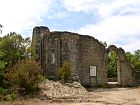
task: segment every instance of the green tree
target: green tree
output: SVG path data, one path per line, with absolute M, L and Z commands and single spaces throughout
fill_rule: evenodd
M 140 70 L 140 50 L 139 49 L 135 51 L 134 55 L 136 59 L 137 62 L 135 63 L 134 68 L 136 70 Z
M 118 77 L 117 76 L 117 62 L 118 58 L 115 52 L 113 50 L 111 53 L 110 51 L 107 58 L 108 66 L 107 64 L 108 72 L 108 78 Z
M 126 52 L 126 56 L 128 61 L 131 63 L 131 59 L 133 55 L 134 54 L 129 53 L 131 52 Z
M 27 50 L 30 45 L 31 40 L 28 38 L 23 38 L 21 35 L 14 32 L 12 32 L 8 34 L 3 37 L 0 37 L 0 86 L 1 86 L 5 83 L 3 82 L 4 80 L 4 76 L 7 71 L 5 69 L 11 66 L 12 66 L 19 61 L 23 59 L 28 58 L 29 54 L 29 52 Z
M 126 52 L 126 56 L 129 63 L 131 64 L 132 68 L 134 68 L 134 66 L 137 61 L 136 62 L 136 57 L 132 54 L 130 52 Z
M 31 40 L 28 38 L 23 38 L 21 35 L 14 32 L 12 32 L 8 34 L 0 39 L 0 51 L 4 53 L 3 57 L 1 57 L 1 60 L 5 62 L 7 62 L 8 67 L 10 65 L 14 65 L 17 61 L 27 57 L 28 56 L 27 49 L 31 43 Z
M 28 48 L 28 51 L 31 52 L 31 58 L 37 60 L 38 60 L 38 56 L 39 57 L 37 53 L 36 55 L 36 43 L 34 37 L 33 37 L 31 46 Z
M 134 54 L 137 60 L 137 62 L 140 62 L 140 50 L 139 49 L 135 51 L 135 54 Z
M 4 76 L 4 70 L 7 63 L 0 60 L 0 86 L 4 85 L 3 84 Z
M 8 84 L 12 86 L 12 87 L 16 87 L 15 86 L 20 88 L 24 88 L 26 93 L 30 93 L 35 92 L 38 88 L 38 83 L 42 81 L 43 79 L 44 81 L 44 77 L 42 75 L 43 73 L 41 69 L 40 64 L 33 60 L 25 59 L 26 60 L 22 60 L 15 64 L 13 67 L 7 69 L 9 70 L 6 71 L 10 71 L 6 73 L 6 80 L 8 80 Z
M 3 58 L 4 54 L 1 50 L 0 53 L 0 86 L 4 85 L 3 84 L 4 76 L 4 70 L 6 66 L 7 62 L 2 61 L 1 58 Z
M 139 49 L 135 51 L 134 54 L 129 53 L 131 52 L 126 52 L 126 55 L 127 59 L 131 65 L 133 67 L 131 68 L 138 69 L 139 68 L 140 70 L 140 65 L 139 67 L 140 61 L 140 50 Z

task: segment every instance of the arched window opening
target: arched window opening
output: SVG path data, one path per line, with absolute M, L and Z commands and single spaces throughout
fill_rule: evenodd
M 119 72 L 118 74 L 119 70 L 118 71 L 119 67 L 118 62 L 118 57 L 116 53 L 114 51 L 110 51 L 107 56 L 107 72 L 108 82 L 119 82 L 119 77 L 118 79 L 119 75 L 118 77 Z

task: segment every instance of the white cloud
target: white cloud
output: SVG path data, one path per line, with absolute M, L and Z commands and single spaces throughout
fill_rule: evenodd
M 119 0 L 113 0 L 109 2 L 99 2 L 94 4 L 93 6 L 96 4 L 96 7 L 94 8 L 95 12 L 91 11 L 93 10 L 92 6 L 86 7 L 86 1 L 84 1 L 84 3 L 80 5 L 80 3 L 79 4 L 79 9 L 76 5 L 71 5 L 76 7 L 75 8 L 75 10 L 73 6 L 73 9 L 69 8 L 68 10 L 70 11 L 69 9 L 77 11 L 77 10 L 82 11 L 92 12 L 94 13 L 96 12 L 99 16 L 98 18 L 99 21 L 94 24 L 88 24 L 85 26 L 77 30 L 78 33 L 85 34 L 93 35 L 96 38 L 102 41 L 107 41 L 108 44 L 114 44 L 125 49 L 127 51 L 131 51 L 131 52 L 140 48 L 139 46 L 140 44 L 140 39 L 138 39 L 138 36 L 140 36 L 140 1 L 138 0 L 123 0 L 125 1 Z M 78 5 L 78 0 L 77 3 Z M 87 4 L 89 3 L 88 1 Z M 82 8 L 83 5 L 83 10 Z M 68 0 L 64 0 L 66 1 Z M 95 0 L 91 0 L 93 1 Z M 69 5 L 68 7 L 70 7 Z M 86 9 L 88 10 L 85 10 Z
M 135 37 L 139 34 L 140 36 L 140 23 L 139 18 L 140 20 L 140 15 L 136 16 L 113 16 L 109 18 L 104 19 L 99 22 L 96 24 L 91 24 L 81 28 L 81 29 L 78 30 L 79 33 L 87 34 L 92 35 L 94 35 L 101 40 L 108 41 L 110 43 L 112 43 L 124 37 L 133 37 L 131 36 Z M 110 39 L 111 37 L 111 41 Z
M 140 37 L 140 0 L 0 0 L 0 24 L 4 25 L 3 31 L 3 35 L 11 31 L 15 31 L 19 33 L 30 31 L 29 33 L 31 34 L 32 28 L 37 25 L 44 24 L 42 19 L 45 17 L 55 21 L 56 18 L 66 18 L 73 12 L 84 12 L 84 16 L 87 13 L 93 14 L 93 16 L 97 15 L 98 21 L 86 25 L 86 26 L 82 27 L 79 29 L 75 29 L 76 32 L 83 34 L 93 35 L 96 38 L 102 41 L 107 41 L 108 44 L 114 44 L 120 47 L 125 48 L 125 50 L 129 51 L 136 50 L 139 48 L 140 42 L 139 35 Z M 57 23 L 55 24 L 60 24 L 61 27 L 61 23 Z M 65 12 L 67 11 L 68 13 Z
M 117 12 L 117 11 L 121 13 L 122 12 L 124 12 L 134 10 L 134 12 L 136 8 L 135 7 L 136 5 L 140 5 L 140 1 L 138 0 L 112 0 L 112 1 L 104 3 L 100 3 L 97 9 L 98 14 L 103 18 L 111 16 L 113 13 Z M 119 10 L 121 11 L 118 11 Z
M 56 19 L 61 18 L 66 18 L 68 15 L 68 13 L 64 11 L 58 11 L 60 12 L 56 12 L 51 15 L 48 16 L 48 19 L 53 19 L 58 18 Z
M 137 50 L 138 50 L 138 47 L 140 50 L 139 44 L 140 46 L 140 40 L 136 39 L 131 41 L 130 41 L 125 45 L 122 47 L 127 50 L 125 51 L 133 52 Z
M 97 12 L 101 17 L 106 17 L 107 15 L 107 17 L 113 13 L 114 12 L 118 10 L 118 8 L 121 9 L 123 9 L 124 12 L 124 6 L 125 7 L 133 5 L 133 8 L 132 7 L 131 10 L 135 11 L 136 8 L 134 8 L 135 5 L 139 5 L 138 6 L 140 5 L 140 1 L 138 0 L 122 0 L 124 1 L 120 0 L 61 0 L 61 1 L 63 4 L 65 9 L 70 12 L 81 12 L 79 11 L 88 12 L 95 12 L 93 13 Z M 130 9 L 131 8 L 126 8 L 125 10 L 130 11 Z
M 94 0 L 62 0 L 62 2 L 64 6 L 67 10 L 67 11 L 72 12 L 73 11 L 77 12 L 84 11 L 88 11 L 92 8 L 95 8 L 96 4 L 95 6 L 96 3 L 94 3 L 98 1 Z
M 20 33 L 24 32 L 26 30 L 27 33 L 27 30 L 32 29 L 36 24 L 40 24 L 42 20 L 42 18 L 47 12 L 51 4 L 51 0 L 46 0 L 48 1 L 44 0 L 0 0 L 0 23 L 3 24 L 4 28 L 3 29 L 3 35 L 8 33 L 9 32 L 14 31 Z

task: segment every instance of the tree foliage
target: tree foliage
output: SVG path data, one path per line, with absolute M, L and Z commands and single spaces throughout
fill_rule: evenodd
M 107 63 L 108 73 L 108 78 L 118 77 L 117 76 L 117 62 L 118 58 L 115 52 L 113 50 L 111 53 L 110 51 L 107 57 L 107 59 L 108 65 Z
M 117 60 L 118 60 L 117 56 L 114 52 L 110 52 L 108 55 L 107 59 L 108 65 L 107 63 L 108 73 L 108 78 L 117 77 Z M 131 65 L 134 70 L 140 70 L 140 50 L 139 49 L 135 51 L 134 54 L 130 53 L 131 52 L 126 52 L 126 55 L 127 59 Z
M 126 52 L 126 55 L 127 59 L 132 66 L 133 69 L 136 70 L 140 70 L 140 50 L 139 49 L 135 51 L 134 54 L 129 53 L 131 52 Z
M 28 57 L 29 56 L 29 52 L 27 50 L 30 45 L 31 40 L 29 39 L 31 38 L 23 38 L 21 35 L 14 32 L 12 32 L 8 34 L 3 37 L 0 37 L 0 86 L 3 86 L 4 82 L 3 84 L 4 80 L 4 76 L 7 71 L 5 70 L 9 67 L 12 67 L 14 64 L 23 59 Z
M 30 38 L 23 38 L 21 35 L 14 32 L 12 32 L 2 37 L 0 37 L 0 87 L 2 87 L 4 89 L 12 87 L 24 88 L 26 93 L 34 92 L 34 91 L 38 89 L 38 83 L 43 79 L 42 71 L 39 63 L 32 59 L 30 59 L 31 57 L 32 48 L 31 46 L 31 42 Z
M 23 38 L 21 35 L 14 32 L 12 32 L 8 34 L 0 39 L 0 52 L 2 55 L 0 57 L 1 57 L 1 61 L 6 62 L 8 67 L 10 64 L 10 66 L 15 64 L 17 61 L 27 57 L 28 55 L 27 49 L 29 46 L 31 41 L 30 38 Z
M 70 79 L 71 73 L 71 64 L 69 62 L 65 61 L 64 61 L 63 65 L 59 70 L 59 77 L 62 81 L 62 82 L 66 83 L 64 82 L 68 82 L 69 77 Z
M 44 79 L 42 75 L 42 73 L 43 73 L 41 69 L 40 64 L 33 60 L 31 60 L 25 59 L 27 60 L 22 60 L 15 64 L 12 68 L 8 68 L 7 72 L 8 71 L 10 71 L 6 73 L 6 80 L 7 80 L 9 85 L 14 86 L 12 87 L 16 86 L 20 88 L 24 88 L 26 93 L 28 93 L 36 91 L 38 88 L 38 83 Z

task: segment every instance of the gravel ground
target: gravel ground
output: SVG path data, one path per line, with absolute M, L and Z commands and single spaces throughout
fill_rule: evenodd
M 91 89 L 90 92 L 89 92 L 77 82 L 70 84 L 65 84 L 65 85 L 58 82 L 55 82 L 46 80 L 46 82 L 43 82 L 40 86 L 41 90 L 42 90 L 39 95 L 35 98 L 22 100 L 17 100 L 13 102 L 4 102 L 0 103 L 0 105 L 140 105 L 140 87 L 134 88 L 105 88 Z

